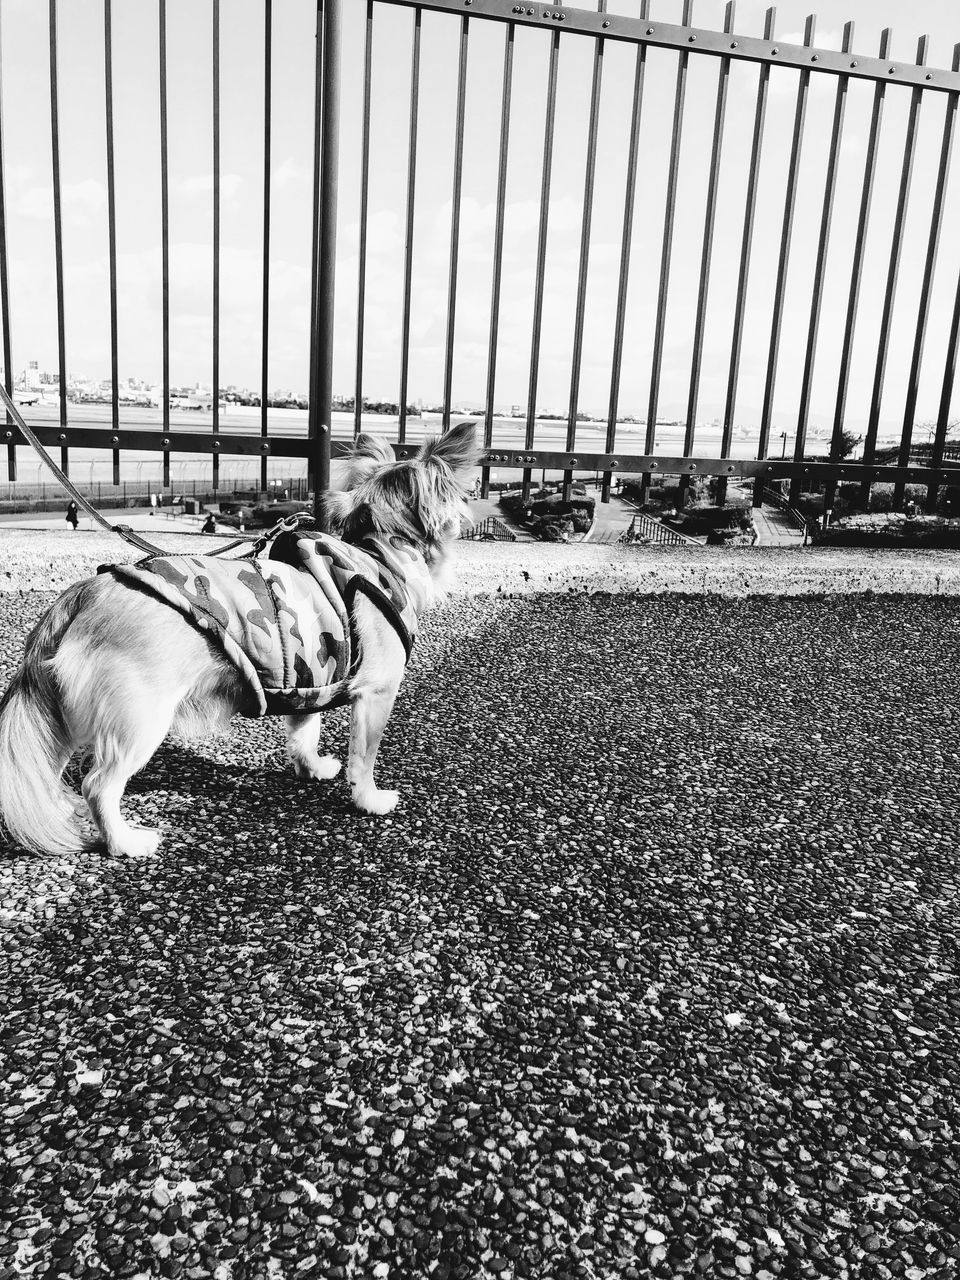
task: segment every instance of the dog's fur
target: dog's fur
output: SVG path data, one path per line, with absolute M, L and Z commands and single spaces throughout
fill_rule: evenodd
M 145 766 L 169 732 L 188 738 L 223 728 L 246 701 L 242 679 L 217 646 L 174 609 L 106 573 L 68 588 L 28 636 L 23 665 L 0 702 L 0 809 L 10 833 L 28 849 L 62 854 L 86 845 L 82 819 L 91 816 L 109 853 L 143 857 L 156 851 L 160 832 L 127 824 L 121 816 L 120 801 L 129 778 Z M 413 460 L 397 461 L 391 446 L 373 436 L 359 436 L 349 461 L 346 489 L 328 497 L 331 527 L 348 543 L 371 535 L 404 541 L 424 556 L 436 599 L 448 585 L 450 544 L 469 513 L 462 483 L 464 472 L 478 461 L 473 423 L 463 423 L 438 439 L 427 441 Z M 398 793 L 375 786 L 374 769 L 378 748 L 404 674 L 406 655 L 398 634 L 373 602 L 359 594 L 352 608 L 360 658 L 345 688 L 352 707 L 347 775 L 355 806 L 370 814 L 386 814 L 396 806 Z M 319 714 L 287 716 L 287 756 L 299 778 L 331 780 L 342 768 L 335 756 L 318 756 Z M 62 780 L 67 763 L 80 751 L 89 762 L 79 798 Z M 332 685 L 331 697 L 345 689 Z

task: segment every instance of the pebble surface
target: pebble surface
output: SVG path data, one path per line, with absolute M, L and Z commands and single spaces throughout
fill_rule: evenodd
M 128 788 L 127 813 L 167 832 L 156 861 L 36 858 L 0 841 L 0 1276 L 250 1278 L 452 1277 L 458 1280 L 717 1277 L 954 1280 L 960 1272 L 960 834 L 958 717 L 952 682 L 960 654 L 960 602 L 950 598 L 635 596 L 568 594 L 453 599 L 427 620 L 381 752 L 381 786 L 400 786 L 401 806 L 386 820 L 354 813 L 341 782 L 310 788 L 283 771 L 279 725 L 236 721 L 230 736 L 190 748 L 167 744 Z M 12 591 L 0 601 L 0 681 L 18 661 L 24 632 L 51 597 Z M 346 713 L 328 715 L 320 750 L 341 751 Z

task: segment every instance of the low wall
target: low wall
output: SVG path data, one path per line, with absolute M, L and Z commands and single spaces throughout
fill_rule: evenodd
M 513 595 L 574 591 L 652 594 L 673 592 L 727 596 L 874 593 L 960 595 L 960 555 L 950 551 L 879 551 L 800 548 L 627 547 L 618 545 L 462 542 L 457 548 L 456 593 L 467 595 L 499 594 Z M 136 551 L 108 533 L 61 530 L 0 530 L 0 592 L 60 590 L 76 580 L 92 575 L 100 564 L 139 559 Z M 200 554 L 224 541 L 196 536 L 167 536 L 158 528 L 156 541 L 173 554 Z

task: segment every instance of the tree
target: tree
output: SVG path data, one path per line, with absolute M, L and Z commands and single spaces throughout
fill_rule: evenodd
M 849 430 L 845 430 L 841 433 L 840 442 L 839 454 L 841 458 L 846 458 L 850 456 L 861 443 L 862 437 Z
M 938 423 L 935 421 L 926 421 L 916 425 L 925 432 L 928 443 L 932 444 L 936 437 Z M 960 424 L 960 419 L 953 419 L 947 423 L 945 433 L 945 439 L 948 439 L 956 430 Z

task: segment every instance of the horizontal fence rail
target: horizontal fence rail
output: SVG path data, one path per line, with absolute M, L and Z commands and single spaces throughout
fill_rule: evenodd
M 519 27 L 560 28 L 566 32 L 669 49 L 834 74 L 943 91 L 960 91 L 960 71 L 935 69 L 880 57 L 872 57 L 780 42 L 770 37 L 761 39 L 682 24 L 672 24 L 579 9 L 509 4 L 509 0 L 382 0 L 386 3 L 417 9 L 462 14 L 514 23 Z
M 72 108 L 64 89 L 65 0 L 47 0 L 46 15 L 57 373 L 56 421 L 23 405 L 31 427 L 67 470 L 77 450 L 103 450 L 119 486 L 122 462 L 135 453 L 160 454 L 163 488 L 172 487 L 171 458 L 196 456 L 220 487 L 225 457 L 258 459 L 260 489 L 267 491 L 271 459 L 305 462 L 317 503 L 353 436 L 373 428 L 394 439 L 398 458 L 414 456 L 422 430 L 473 417 L 482 440 L 480 491 L 486 497 L 496 469 L 514 473 L 527 496 L 539 471 L 559 474 L 567 497 L 577 473 L 596 472 L 606 502 L 615 476 L 639 475 L 644 492 L 661 476 L 679 477 L 680 502 L 698 477 L 715 476 L 721 504 L 728 480 L 752 480 L 754 505 L 770 500 L 764 486 L 785 480 L 792 505 L 805 487 L 821 486 L 828 511 L 841 486 L 892 483 L 899 504 L 908 485 L 925 486 L 931 511 L 942 487 L 960 487 L 952 430 L 960 320 L 960 265 L 945 233 L 960 211 L 949 181 L 960 95 L 960 51 L 948 69 L 929 65 L 926 36 L 909 59 L 895 58 L 889 30 L 874 54 L 861 51 L 847 22 L 839 50 L 817 46 L 812 15 L 800 40 L 779 41 L 771 8 L 758 35 L 739 32 L 731 0 L 719 32 L 695 25 L 696 0 L 681 0 L 679 24 L 650 18 L 650 0 L 638 0 L 636 17 L 611 13 L 605 0 L 590 8 L 548 8 L 496 0 L 299 0 L 315 27 L 316 54 L 295 90 L 312 125 L 313 170 L 305 198 L 310 234 L 301 265 L 309 278 L 308 409 L 282 431 L 270 404 L 271 343 L 276 343 L 277 165 L 284 148 L 275 84 L 283 55 L 280 15 L 264 0 L 246 73 L 257 71 L 259 240 L 251 249 L 258 409 L 249 431 L 229 421 L 221 403 L 224 353 L 223 133 L 226 126 L 220 0 L 202 18 L 212 43 L 206 83 L 212 164 L 211 417 L 195 430 L 172 407 L 171 333 L 178 314 L 170 201 L 174 174 L 168 120 L 182 85 L 165 0 L 151 4 L 147 52 L 159 89 L 160 394 L 156 423 L 131 426 L 120 402 L 120 186 L 129 179 L 119 166 L 113 130 L 119 111 L 118 5 L 103 0 L 106 248 L 111 387 L 102 422 L 75 413 L 68 389 L 70 327 L 85 301 L 71 292 L 65 235 L 63 122 Z M 11 184 L 5 123 L 0 102 L 0 301 L 5 385 L 12 391 L 18 308 L 9 282 Z M 478 119 L 490 101 L 487 205 L 491 230 L 481 291 L 474 283 Z M 389 343 L 398 355 L 395 411 L 374 419 L 365 392 L 379 391 L 375 325 L 392 315 Z M 611 345 L 601 381 L 607 416 L 590 419 L 581 406 L 599 314 L 610 317 Z M 431 346 L 439 350 L 438 405 L 425 418 L 415 406 L 417 369 Z M 396 226 L 396 294 L 384 297 L 376 237 L 391 218 Z M 839 280 L 842 294 L 835 374 L 823 354 L 829 286 Z M 550 336 L 567 298 L 553 286 L 561 256 L 567 268 L 570 343 L 560 360 Z M 866 81 L 865 143 L 851 160 L 852 85 Z M 630 93 L 621 147 L 606 142 L 617 77 Z M 343 325 L 334 310 L 336 271 L 349 261 L 354 324 Z M 749 456 L 739 457 L 748 363 L 758 388 Z M 933 381 L 937 404 L 926 452 L 916 446 L 919 406 Z M 817 87 L 831 91 L 831 121 L 819 143 L 809 125 Z M 340 181 L 341 117 L 357 135 L 357 160 Z M 387 114 L 378 85 L 387 53 L 402 85 Z M 470 360 L 481 407 L 458 410 L 457 387 Z M 17 450 L 26 442 L 6 417 L 7 479 L 17 482 Z M 517 232 L 514 186 L 522 177 L 529 187 L 529 227 Z M 840 191 L 857 218 L 851 246 L 837 232 Z M 845 434 L 854 420 L 865 424 L 862 459 L 851 457 Z M 866 325 L 864 295 L 882 282 L 877 325 Z M 801 368 L 795 404 L 782 391 L 787 360 Z M 905 260 L 919 244 L 919 290 L 907 288 Z M 352 369 L 353 397 L 334 399 L 341 364 Z M 378 172 L 385 145 L 398 162 L 388 191 Z M 854 394 L 857 360 L 873 369 L 871 388 Z M 570 145 L 569 96 L 576 93 L 582 128 Z M 629 393 L 641 416 L 623 420 L 628 374 L 642 390 Z M 816 207 L 800 208 L 815 154 Z M 527 282 L 524 309 L 508 297 L 513 274 Z M 527 402 L 498 413 L 498 392 L 510 380 L 511 396 Z M 432 58 L 444 40 L 450 74 L 436 78 Z M 342 31 L 349 22 L 351 67 L 340 74 Z M 828 382 L 829 415 L 815 409 L 815 388 Z M 893 415 L 900 431 L 892 448 L 879 429 Z M 715 405 L 714 438 L 697 419 Z M 529 253 L 518 269 L 516 245 L 528 231 Z M 705 366 L 710 352 L 718 374 L 705 392 Z M 812 265 L 807 274 L 796 265 L 806 242 Z M 0 82 L 10 48 L 0 31 Z M 733 283 L 722 295 L 717 276 L 728 267 Z M 563 402 L 561 412 L 544 413 L 545 396 Z M 354 221 L 356 245 L 341 233 Z M 783 436 L 783 457 L 768 456 Z

